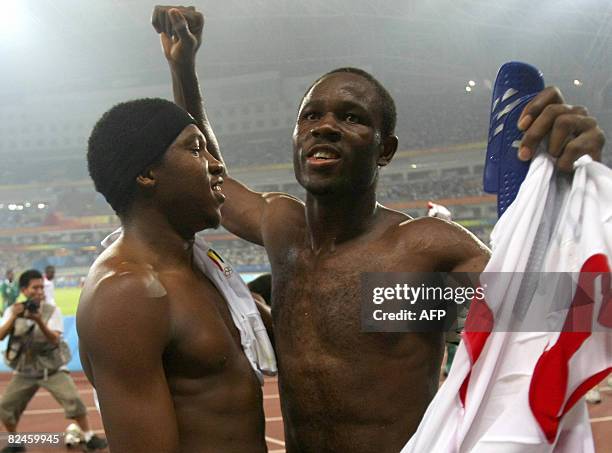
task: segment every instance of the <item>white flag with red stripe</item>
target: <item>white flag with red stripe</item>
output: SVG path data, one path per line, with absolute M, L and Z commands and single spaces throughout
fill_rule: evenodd
M 428 408 L 417 431 L 404 448 L 401 453 L 442 452 L 515 453 L 565 452 L 578 453 L 595 451 L 583 395 L 612 370 L 612 308 L 610 273 L 612 259 L 612 170 L 584 156 L 576 162 L 573 179 L 555 172 L 552 159 L 544 152 L 535 158 L 516 199 L 496 225 L 492 235 L 493 254 L 480 280 L 481 285 L 486 285 L 486 301 L 472 301 L 463 339 L 456 354 L 449 376 Z M 547 316 L 548 328 L 541 332 L 526 332 L 519 323 L 549 313 L 551 290 L 555 292 L 555 316 Z M 567 280 L 560 279 L 554 272 L 572 272 L 579 283 L 567 289 Z M 506 331 L 492 331 L 503 320 Z M 516 317 L 517 310 L 527 314 L 523 317 Z

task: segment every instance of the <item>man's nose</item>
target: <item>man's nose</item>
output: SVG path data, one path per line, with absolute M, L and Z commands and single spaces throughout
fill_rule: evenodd
M 321 118 L 319 122 L 311 129 L 311 133 L 314 138 L 322 138 L 331 141 L 339 141 L 341 137 L 341 132 L 339 128 L 335 116 L 330 113 Z
M 225 168 L 223 164 L 218 160 L 213 157 L 212 157 L 210 161 L 208 166 L 210 174 L 214 176 L 220 176 L 225 174 Z

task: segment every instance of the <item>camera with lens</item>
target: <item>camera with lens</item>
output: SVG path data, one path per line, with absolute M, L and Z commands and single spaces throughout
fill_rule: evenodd
M 24 302 L 24 309 L 30 313 L 34 313 L 38 312 L 39 306 L 34 300 L 30 299 L 29 299 Z

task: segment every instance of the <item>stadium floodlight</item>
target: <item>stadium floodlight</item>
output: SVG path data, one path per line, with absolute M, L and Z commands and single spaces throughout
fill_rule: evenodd
M 411 164 L 411 168 L 416 169 L 417 167 L 417 165 L 415 164 Z
M 6 0 L 2 2 L 2 14 L 0 14 L 0 37 L 5 37 L 7 38 L 13 35 L 17 32 L 25 28 L 25 23 L 27 19 L 27 14 L 23 0 Z
M 30 202 L 26 202 L 25 205 L 26 208 L 30 208 L 31 207 L 31 203 Z
M 473 89 L 469 86 L 466 86 L 465 89 L 466 92 L 471 92 L 472 90 Z
M 583 85 L 583 84 L 580 80 L 576 79 L 574 79 L 573 82 L 574 85 L 578 87 Z
M 468 84 L 470 87 L 474 87 L 476 84 L 477 83 L 473 80 L 469 80 Z
M 21 211 L 24 209 L 24 206 L 20 204 L 16 206 L 16 210 Z
M 43 203 L 38 203 L 38 206 L 37 204 L 38 209 L 43 209 L 45 208 L 45 204 Z
M 0 203 L 0 209 L 4 209 L 4 204 L 2 203 Z
M 15 204 L 9 204 L 8 207 L 9 210 L 12 211 L 16 210 L 17 209 L 17 205 Z

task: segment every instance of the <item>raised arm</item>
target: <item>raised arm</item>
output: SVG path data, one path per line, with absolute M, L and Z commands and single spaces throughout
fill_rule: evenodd
M 207 141 L 207 151 L 219 161 L 223 162 L 218 143 L 206 115 L 195 66 L 195 56 L 200 45 L 204 19 L 202 15 L 193 8 L 157 6 L 153 12 L 152 23 L 155 29 L 160 35 L 163 51 L 170 67 L 175 102 L 194 116 Z M 223 191 L 227 197 L 222 209 L 222 223 L 225 228 L 244 239 L 263 246 L 262 228 L 267 207 L 279 194 L 260 193 L 251 190 L 228 175 L 224 178 Z
M 208 121 L 202 100 L 198 79 L 195 68 L 195 56 L 201 44 L 201 36 L 204 23 L 204 17 L 192 7 L 181 7 L 155 6 L 152 17 L 152 25 L 159 34 L 164 54 L 170 67 L 174 100 L 176 104 L 182 107 L 192 115 L 205 136 L 207 141 L 207 149 L 214 157 L 223 162 L 215 135 Z
M 168 304 L 164 297 L 147 297 L 147 279 L 134 274 L 110 277 L 98 285 L 91 295 L 86 290 L 80 300 L 77 316 L 80 354 L 89 378 L 97 390 L 105 428 L 111 451 L 127 451 L 135 453 L 147 453 L 151 452 L 170 453 L 178 451 L 179 447 L 177 422 L 171 397 L 162 362 L 162 355 L 169 340 L 170 328 Z

